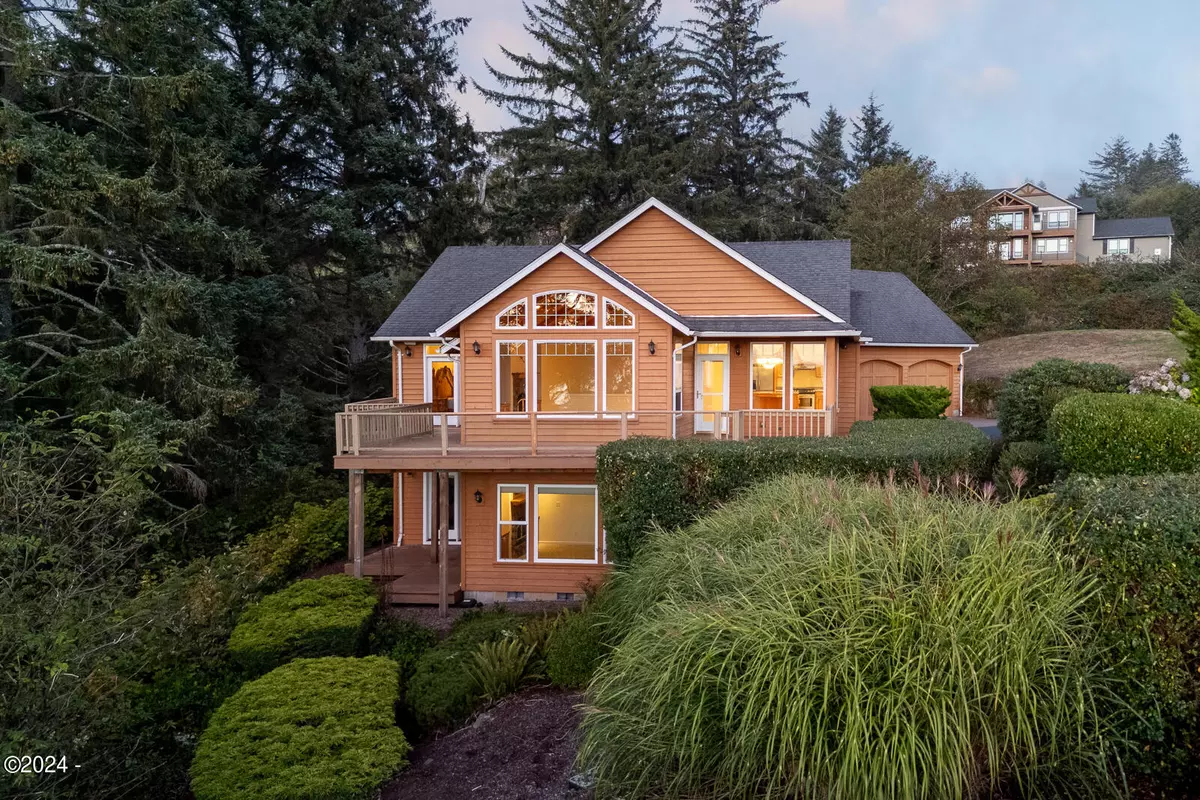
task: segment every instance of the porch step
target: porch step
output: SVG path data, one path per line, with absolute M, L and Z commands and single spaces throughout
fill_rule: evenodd
M 438 593 L 437 589 L 427 590 L 417 587 L 404 587 L 396 589 L 389 588 L 387 595 L 387 601 L 392 604 L 438 605 Z M 462 590 L 454 590 L 447 593 L 447 602 L 451 605 L 462 602 L 463 594 Z

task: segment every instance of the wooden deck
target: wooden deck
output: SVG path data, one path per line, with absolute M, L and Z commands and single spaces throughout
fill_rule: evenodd
M 387 583 L 387 601 L 394 604 L 416 604 L 437 605 L 440 578 L 438 564 L 431 561 L 430 548 L 424 545 L 385 546 L 363 555 L 363 575 Z M 461 602 L 461 546 L 452 544 L 448 550 L 448 584 L 447 599 L 449 603 Z M 350 575 L 353 571 L 353 564 L 347 563 L 343 570 Z
M 374 440 L 370 445 L 360 447 L 357 454 L 339 454 L 335 456 L 335 469 L 454 469 L 506 470 L 577 469 L 589 470 L 595 468 L 596 445 L 562 445 L 540 444 L 534 456 L 527 441 L 508 444 L 462 445 L 460 427 L 450 426 L 447 431 L 445 452 L 440 428 L 428 433 L 400 438 Z

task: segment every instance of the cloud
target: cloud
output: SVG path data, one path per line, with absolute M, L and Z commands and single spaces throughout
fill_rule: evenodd
M 901 49 L 937 38 L 960 21 L 964 15 L 973 15 L 981 9 L 980 0 L 784 0 L 776 7 L 793 20 L 811 26 L 814 41 L 843 53 L 852 52 L 856 61 L 868 60 L 877 64 Z
M 845 23 L 849 13 L 848 0 L 782 0 L 779 4 L 779 9 L 796 19 L 807 22 L 824 23 Z
M 1006 94 L 1017 86 L 1019 79 L 1018 73 L 1013 69 L 1005 66 L 995 65 L 988 65 L 975 72 L 961 78 L 959 82 L 960 88 L 968 94 L 987 97 Z

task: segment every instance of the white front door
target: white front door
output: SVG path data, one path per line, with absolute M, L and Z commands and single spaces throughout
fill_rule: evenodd
M 433 412 L 438 413 L 457 411 L 460 394 L 460 383 L 459 356 L 455 354 L 435 354 L 428 351 L 435 348 L 427 348 L 425 359 L 424 382 L 424 399 L 426 403 L 431 403 Z M 459 425 L 459 416 L 451 415 L 446 418 L 449 425 L 455 426 Z M 434 425 L 440 424 L 440 417 L 434 417 Z
M 438 523 L 437 472 L 425 472 L 423 486 L 423 544 L 431 544 L 433 539 L 432 535 Z M 459 473 L 448 473 L 448 484 L 450 496 L 449 509 L 449 527 L 448 543 L 453 544 L 461 543 L 459 521 L 461 517 L 461 508 L 459 488 Z
M 697 353 L 696 357 L 695 392 L 697 412 L 725 411 L 729 409 L 729 354 Z M 716 414 L 711 413 L 695 413 L 695 431 L 700 432 L 714 432 Z M 722 433 L 727 432 L 727 421 L 722 417 Z

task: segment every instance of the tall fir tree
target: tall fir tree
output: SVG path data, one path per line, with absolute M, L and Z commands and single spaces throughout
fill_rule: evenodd
M 1083 172 L 1085 181 L 1098 194 L 1109 194 L 1127 191 L 1137 163 L 1138 155 L 1124 136 L 1118 136 L 1105 145 L 1089 163 L 1090 169 Z
M 510 159 L 494 173 L 492 235 L 502 241 L 583 241 L 605 227 L 638 201 L 653 194 L 672 201 L 682 194 L 680 54 L 674 38 L 667 37 L 659 22 L 660 0 L 546 0 L 523 5 L 528 19 L 525 29 L 545 52 L 545 56 L 523 55 L 501 48 L 511 73 L 487 63 L 487 69 L 500 88 L 477 86 L 485 98 L 509 112 L 517 122 L 495 136 L 494 151 L 510 153 Z
M 877 100 L 874 94 L 870 94 L 867 104 L 862 107 L 859 118 L 852 121 L 851 145 L 851 178 L 857 182 L 870 169 L 881 166 L 904 163 L 911 159 L 909 151 L 892 141 L 892 123 L 885 120 L 882 114 L 883 106 Z
M 811 132 L 809 143 L 805 147 L 806 184 L 809 194 L 809 206 L 814 219 L 826 232 L 835 225 L 843 204 L 844 193 L 849 182 L 851 163 L 845 148 L 846 119 L 831 105 L 825 112 L 818 127 Z
M 787 80 L 780 66 L 783 44 L 760 32 L 764 10 L 778 0 L 696 0 L 697 17 L 684 22 L 687 116 L 690 133 L 689 187 L 691 196 L 688 207 L 696 221 L 719 237 L 730 239 L 788 238 L 798 230 L 786 197 L 797 144 L 783 134 L 780 121 L 797 104 L 809 105 L 807 92 L 795 91 L 796 82 Z
M 1159 158 L 1169 179 L 1176 182 L 1185 181 L 1190 171 L 1190 166 L 1187 158 L 1183 151 L 1181 137 L 1175 133 L 1170 133 L 1164 140 L 1159 150 Z

